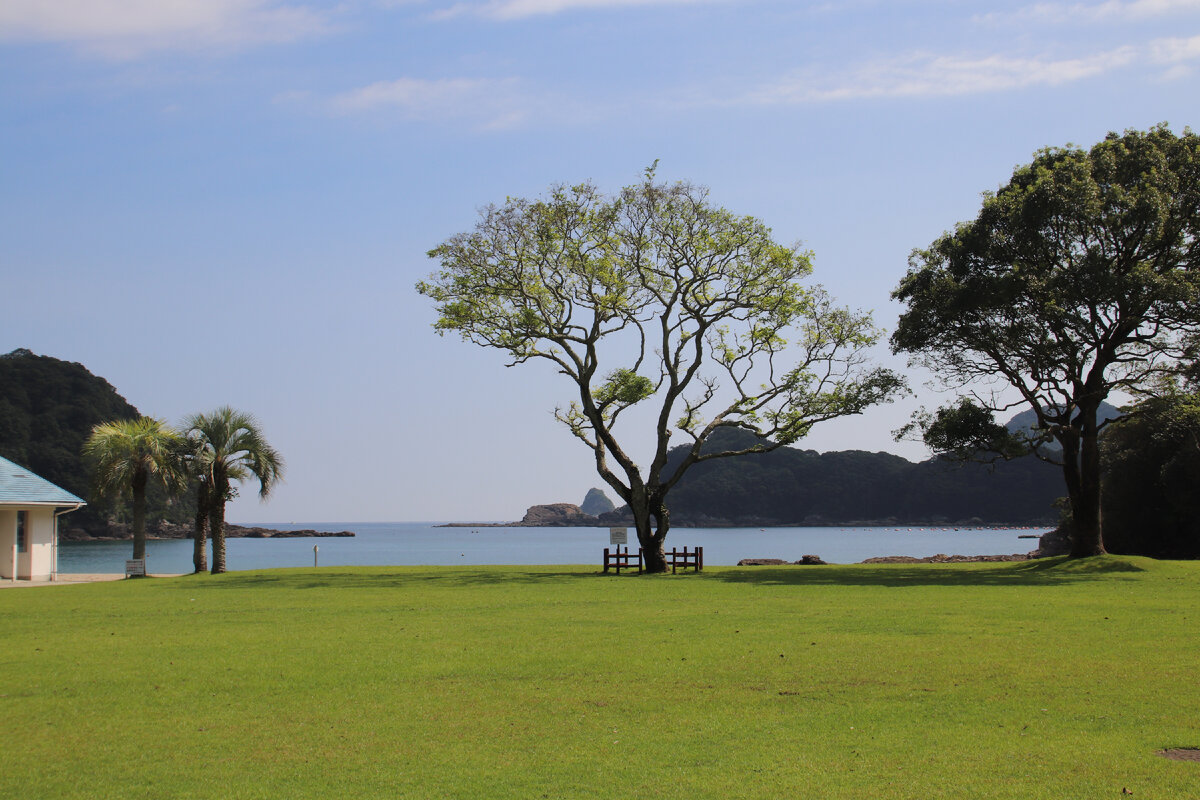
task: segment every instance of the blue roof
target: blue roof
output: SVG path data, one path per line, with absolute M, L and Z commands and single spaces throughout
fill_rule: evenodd
M 38 476 L 29 470 L 0 456 L 0 503 L 9 504 L 77 505 L 86 503 L 82 499 Z

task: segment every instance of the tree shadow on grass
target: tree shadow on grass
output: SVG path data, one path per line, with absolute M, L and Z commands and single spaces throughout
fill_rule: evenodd
M 1044 586 L 1114 579 L 1147 571 L 1135 559 L 1119 556 L 1100 556 L 1086 559 L 1048 558 L 1020 562 L 916 564 L 887 564 L 828 566 L 753 567 L 706 573 L 710 578 L 724 582 L 763 585 L 813 586 L 830 585 L 881 586 L 897 588 L 924 586 Z
M 226 588 L 235 589 L 261 587 L 300 589 L 380 589 L 443 585 L 473 586 L 510 584 L 547 584 L 607 577 L 598 570 L 581 565 L 574 569 L 570 567 L 554 567 L 544 570 L 533 570 L 517 566 L 474 570 L 457 567 L 425 567 L 303 568 L 227 573 L 228 577 L 210 582 L 205 588 Z
M 896 588 L 924 586 L 1044 586 L 1117 579 L 1145 572 L 1150 561 L 1121 556 L 1102 556 L 1088 559 L 1047 558 L 1022 562 L 751 567 L 724 567 L 674 575 L 605 574 L 597 568 L 586 565 L 533 568 L 517 566 L 499 566 L 474 569 L 459 567 L 367 567 L 291 568 L 229 573 L 212 579 L 203 578 L 206 589 L 282 588 L 291 589 L 394 589 L 437 586 L 538 585 L 600 580 L 653 581 L 693 580 L 764 586 L 884 586 Z

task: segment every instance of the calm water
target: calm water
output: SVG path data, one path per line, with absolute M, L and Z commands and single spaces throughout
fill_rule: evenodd
M 271 524 L 263 526 L 281 530 L 310 528 L 320 531 L 355 531 L 354 538 L 227 539 L 227 566 L 231 570 L 313 566 L 315 545 L 320 566 L 375 565 L 600 564 L 609 539 L 608 528 L 438 528 L 435 523 L 343 523 L 335 524 Z M 875 556 L 900 555 L 923 557 L 940 553 L 971 555 L 1022 553 L 1037 548 L 1036 539 L 1018 539 L 1019 534 L 1040 533 L 1045 529 L 862 528 L 806 527 L 756 529 L 752 528 L 674 529 L 667 537 L 667 548 L 704 546 L 706 565 L 733 565 L 743 558 L 780 558 L 794 561 L 813 553 L 832 563 L 851 563 Z M 60 573 L 120 573 L 132 552 L 132 542 L 61 543 L 59 555 Z M 148 541 L 147 570 L 156 573 L 192 572 L 192 540 Z

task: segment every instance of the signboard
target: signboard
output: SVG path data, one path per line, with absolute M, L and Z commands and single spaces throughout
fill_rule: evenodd
M 627 545 L 628 541 L 628 529 L 624 527 L 610 527 L 610 545 Z
M 125 571 L 126 577 L 137 576 L 146 576 L 145 559 L 132 559 L 126 561 L 126 566 Z

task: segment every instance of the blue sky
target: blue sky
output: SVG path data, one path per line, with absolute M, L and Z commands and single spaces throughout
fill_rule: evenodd
M 815 279 L 846 305 L 873 310 L 880 326 L 891 328 L 899 310 L 887 297 L 905 270 L 908 253 L 977 212 L 981 192 L 996 189 L 1041 146 L 1092 143 L 1114 129 L 1196 125 L 1200 105 L 1200 0 L 979 3 L 945 0 L 786 2 L 782 0 L 353 0 L 333 4 L 262 0 L 6 0 L 0 7 L 0 269 L 7 302 L 0 320 L 0 352 L 20 347 L 82 364 L 107 379 L 144 413 L 173 420 L 226 403 L 254 413 L 288 461 L 288 480 L 266 505 L 249 490 L 229 511 L 236 521 L 506 520 L 537 502 L 578 502 L 598 481 L 588 454 L 550 415 L 571 393 L 559 377 L 539 367 L 506 369 L 498 355 L 432 332 L 433 310 L 412 286 L 434 268 L 424 252 L 474 223 L 479 206 L 585 179 L 615 191 L 660 158 L 659 176 L 708 185 L 713 203 L 766 220 L 782 243 L 801 241 L 815 252 Z M 802 447 L 925 453 L 890 436 L 914 408 L 940 400 L 914 373 L 917 397 L 818 428 Z

